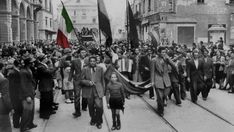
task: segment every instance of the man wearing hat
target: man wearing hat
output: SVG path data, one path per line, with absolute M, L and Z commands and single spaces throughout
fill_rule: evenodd
M 49 119 L 50 115 L 51 114 L 56 113 L 53 110 L 57 109 L 53 107 L 53 85 L 54 87 L 53 75 L 57 69 L 50 69 L 46 64 L 48 60 L 46 56 L 44 55 L 40 55 L 38 58 L 39 62 L 37 68 L 38 77 L 39 83 L 39 90 L 41 94 L 40 103 L 40 118 L 47 119 Z
M 21 82 L 20 80 L 21 85 L 20 90 L 22 93 L 22 97 L 21 95 L 23 107 L 23 112 L 21 120 L 20 129 L 21 132 L 24 132 L 30 129 L 37 127 L 38 126 L 33 123 L 34 115 L 34 103 L 35 89 L 36 83 L 34 79 L 32 71 L 30 68 L 33 65 L 34 59 L 27 57 L 29 58 L 24 59 L 24 66 L 20 71 L 20 76 Z

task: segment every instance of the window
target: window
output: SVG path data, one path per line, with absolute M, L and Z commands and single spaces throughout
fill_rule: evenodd
M 96 23 L 96 18 L 93 18 L 93 23 Z
M 198 5 L 199 4 L 203 4 L 204 2 L 204 0 L 197 0 Z
M 152 11 L 151 10 L 151 0 L 148 0 L 148 12 Z
M 50 27 L 52 27 L 52 19 L 50 17 Z
M 142 11 L 141 13 L 142 10 L 141 9 L 142 7 L 140 2 L 139 5 L 139 12 L 141 15 Z
M 77 23 L 76 22 L 76 20 L 73 20 L 73 24 Z
M 145 0 L 143 0 L 143 8 L 142 6 L 143 10 L 143 13 L 145 13 Z
M 171 12 L 175 12 L 175 0 L 169 0 L 169 11 Z
M 76 16 L 76 10 L 74 10 L 74 16 Z
M 45 17 L 45 24 L 47 28 L 48 22 L 48 17 Z

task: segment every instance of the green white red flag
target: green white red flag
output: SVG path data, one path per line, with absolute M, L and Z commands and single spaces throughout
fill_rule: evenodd
M 71 33 L 72 32 L 74 28 L 72 22 L 66 9 L 63 3 L 62 2 L 63 7 L 60 19 L 59 26 L 57 34 L 57 38 L 56 40 L 58 45 L 59 45 L 63 48 L 69 48 L 70 46 L 68 41 L 68 37 L 69 33 Z

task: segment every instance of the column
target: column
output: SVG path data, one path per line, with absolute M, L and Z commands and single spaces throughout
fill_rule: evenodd
M 38 38 L 38 24 L 39 22 L 38 21 L 34 21 L 34 40 L 36 40 L 37 42 Z
M 33 42 L 34 38 L 34 34 L 33 27 L 34 29 L 34 24 L 33 20 L 29 19 L 27 19 L 27 40 L 31 43 L 32 40 Z
M 0 42 L 10 42 L 12 41 L 12 37 L 10 36 L 12 36 L 11 23 L 12 19 L 11 18 L 11 12 L 9 11 L 0 11 Z
M 27 30 L 26 29 L 26 18 L 20 18 L 20 41 L 26 41 L 27 40 L 26 35 Z
M 15 41 L 20 41 L 20 20 L 19 15 L 13 15 L 12 18 L 12 40 Z

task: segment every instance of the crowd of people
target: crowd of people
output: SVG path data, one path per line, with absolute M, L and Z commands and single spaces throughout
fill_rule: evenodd
M 198 44 L 193 44 L 192 48 L 188 48 L 187 46 L 173 43 L 169 46 L 159 46 L 156 48 L 150 44 L 140 44 L 138 48 L 133 49 L 129 49 L 125 42 L 116 42 L 109 47 L 103 45 L 90 47 L 77 45 L 75 42 L 71 44 L 71 48 L 63 49 L 54 43 L 46 44 L 42 42 L 34 44 L 2 44 L 0 52 L 0 123 L 0 131 L 11 132 L 11 127 L 9 113 L 13 112 L 13 127 L 20 128 L 21 132 L 37 127 L 33 122 L 34 118 L 34 100 L 38 93 L 40 93 L 40 118 L 45 119 L 49 119 L 51 114 L 55 114 L 59 104 L 55 102 L 53 97 L 55 89 L 61 89 L 64 96 L 64 103 L 74 103 L 74 111 L 73 115 L 75 119 L 81 116 L 81 110 L 85 111 L 89 110 L 89 114 L 91 118 L 90 125 L 95 125 L 98 129 L 102 128 L 103 118 L 102 120 L 103 110 L 103 97 L 106 95 L 107 107 L 111 109 L 113 122 L 112 130 L 121 129 L 120 110 L 124 110 L 125 99 L 131 99 L 131 92 L 126 89 L 119 79 L 116 72 L 112 72 L 109 77 L 105 76 L 108 68 L 112 66 L 127 79 L 136 82 L 141 82 L 150 81 L 151 86 L 149 89 L 149 99 L 157 98 L 158 112 L 162 117 L 164 114 L 164 109 L 167 105 L 167 101 L 173 94 L 176 101 L 176 105 L 181 105 L 186 96 L 186 91 L 190 91 L 191 100 L 195 103 L 200 92 L 204 100 L 207 100 L 210 89 L 217 87 L 222 90 L 228 90 L 229 93 L 234 93 L 233 79 L 234 75 L 234 51 L 231 46 L 229 49 L 224 49 L 224 45 L 221 40 L 218 45 L 214 44 L 206 45 L 201 42 Z

